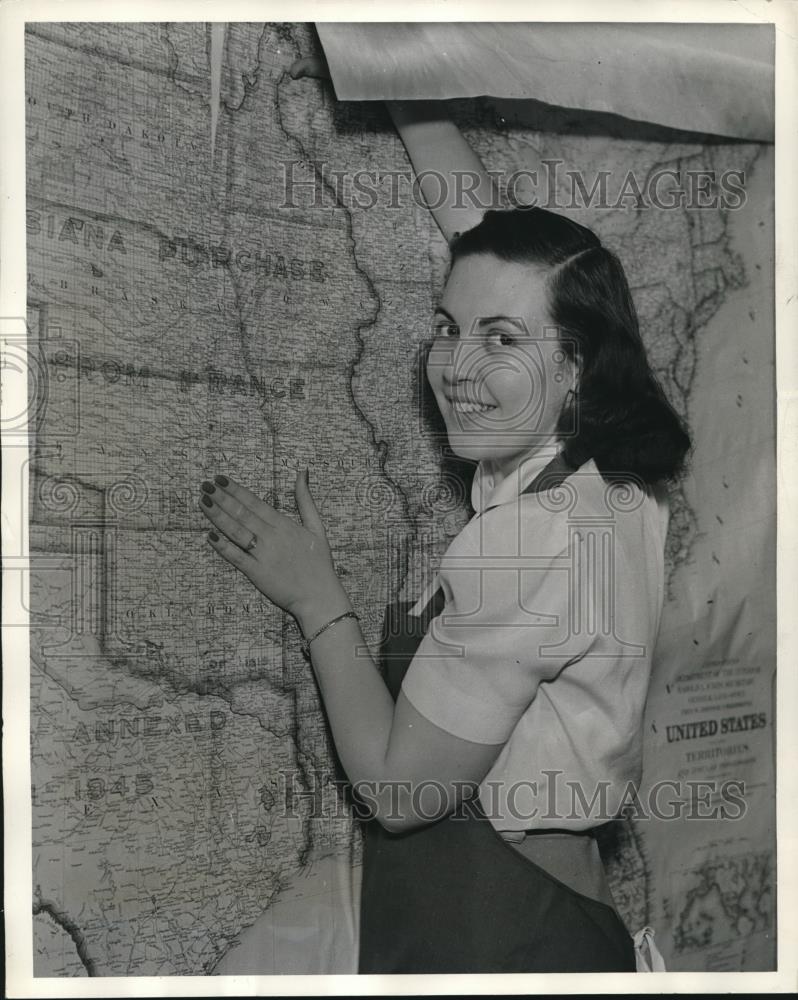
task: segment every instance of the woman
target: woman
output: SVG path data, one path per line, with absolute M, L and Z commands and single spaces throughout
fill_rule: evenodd
M 341 764 L 370 813 L 364 850 L 359 971 L 365 973 L 635 971 L 633 940 L 615 911 L 592 832 L 613 817 L 640 771 L 641 729 L 651 658 L 663 598 L 665 510 L 654 487 L 676 472 L 690 441 L 648 366 L 622 266 L 590 231 L 548 211 L 521 209 L 483 212 L 478 205 L 495 203 L 495 191 L 479 160 L 434 106 L 389 104 L 416 171 L 474 171 L 476 204 L 459 205 L 434 184 L 435 218 L 451 245 L 452 266 L 436 314 L 425 368 L 455 454 L 477 464 L 470 496 L 475 514 L 448 549 L 429 592 L 387 628 L 385 680 L 367 654 L 355 611 L 337 575 L 306 471 L 296 481 L 300 526 L 224 475 L 202 484 L 201 508 L 213 525 L 209 544 L 272 601 L 295 617 L 314 670 Z

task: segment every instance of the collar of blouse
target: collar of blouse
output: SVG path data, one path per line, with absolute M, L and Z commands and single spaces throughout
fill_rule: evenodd
M 472 482 L 471 493 L 471 504 L 477 517 L 492 507 L 513 502 L 538 474 L 562 449 L 562 445 L 554 438 L 550 438 L 535 453 L 525 457 L 513 471 L 496 483 L 494 476 L 489 472 L 484 460 L 478 463 Z M 424 589 L 418 600 L 407 612 L 412 616 L 419 617 L 439 587 L 439 576 L 436 572 Z
M 471 504 L 477 516 L 491 507 L 513 502 L 538 474 L 560 451 L 562 446 L 552 437 L 530 455 L 523 458 L 518 467 L 497 482 L 484 461 L 479 462 L 475 471 L 471 488 Z

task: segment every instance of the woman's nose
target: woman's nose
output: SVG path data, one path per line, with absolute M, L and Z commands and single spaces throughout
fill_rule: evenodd
M 444 346 L 431 352 L 427 360 L 428 374 L 437 374 L 446 389 L 450 389 L 456 385 L 468 382 L 475 383 L 483 381 L 488 373 L 488 365 L 489 359 L 482 345 L 476 341 L 461 340 L 456 343 Z
M 451 361 L 447 369 L 452 382 L 479 382 L 487 373 L 490 359 L 483 346 L 478 342 L 459 342 L 452 353 Z

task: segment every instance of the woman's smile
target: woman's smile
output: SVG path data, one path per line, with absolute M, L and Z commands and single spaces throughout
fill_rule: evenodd
M 483 414 L 491 411 L 497 409 L 496 404 L 486 403 L 473 398 L 458 396 L 451 396 L 447 395 L 446 398 L 452 408 L 456 413 L 468 415 L 476 413 Z

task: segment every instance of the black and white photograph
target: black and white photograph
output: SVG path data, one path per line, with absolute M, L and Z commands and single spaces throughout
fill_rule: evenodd
M 0 348 L 2 352 L 5 925 L 8 996 L 242 995 L 409 992 L 779 992 L 794 987 L 794 888 L 782 873 L 795 823 L 787 689 L 790 655 L 794 417 L 786 413 L 796 317 L 795 94 L 798 15 L 793 3 L 599 4 L 545 4 L 312 7 L 260 4 L 40 4 L 23 2 L 0 9 L 4 39 Z

